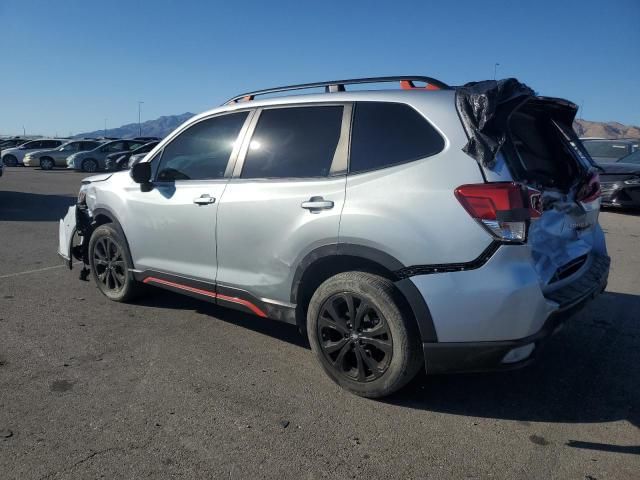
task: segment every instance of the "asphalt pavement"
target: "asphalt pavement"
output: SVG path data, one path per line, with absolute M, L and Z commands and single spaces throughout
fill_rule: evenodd
M 79 281 L 79 269 L 66 270 L 56 257 L 58 220 L 75 201 L 82 173 L 7 167 L 0 181 L 0 479 L 185 478 L 256 479 L 385 478 L 624 479 L 640 478 L 640 216 L 624 212 L 602 212 L 601 222 L 606 231 L 612 266 L 608 289 L 551 339 L 539 361 L 526 369 L 505 373 L 421 377 L 384 402 L 359 398 L 337 387 L 325 376 L 296 328 L 156 289 L 132 305 L 109 302 L 91 282 Z

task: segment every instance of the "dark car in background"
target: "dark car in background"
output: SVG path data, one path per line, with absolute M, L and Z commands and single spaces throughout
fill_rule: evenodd
M 160 137 L 150 136 L 137 136 L 139 137 L 134 137 L 132 140 L 148 142 L 156 141 L 160 141 L 161 139 Z
M 615 162 L 604 163 L 600 164 L 602 171 L 600 174 L 601 189 L 602 195 L 601 200 L 603 206 L 634 208 L 640 208 L 640 149 L 622 158 Z
M 594 161 L 598 163 L 606 163 L 615 162 L 621 158 L 626 156 L 640 149 L 640 139 L 616 139 L 582 138 L 582 143 Z
M 159 139 L 145 144 L 142 146 L 134 150 L 109 154 L 106 159 L 105 166 L 105 170 L 110 171 L 116 171 L 130 168 L 130 160 L 134 157 L 143 156 L 154 148 L 159 143 Z

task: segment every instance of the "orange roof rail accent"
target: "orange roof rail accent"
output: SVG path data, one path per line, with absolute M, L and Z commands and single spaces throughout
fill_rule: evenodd
M 417 87 L 412 80 L 401 80 L 400 83 L 401 89 L 406 90 L 418 89 L 435 90 L 440 90 L 441 88 L 436 85 L 431 84 L 429 83 L 424 87 Z

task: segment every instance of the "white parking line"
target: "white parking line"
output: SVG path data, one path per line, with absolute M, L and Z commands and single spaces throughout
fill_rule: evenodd
M 29 270 L 21 272 L 14 273 L 2 275 L 0 275 L 0 279 L 15 277 L 17 276 L 41 272 L 65 267 L 67 266 L 62 264 L 60 265 L 45 267 L 39 269 Z M 78 265 L 83 262 L 75 262 L 74 265 Z

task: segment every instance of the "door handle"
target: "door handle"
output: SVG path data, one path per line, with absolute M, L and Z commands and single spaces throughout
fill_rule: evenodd
M 210 196 L 209 194 L 202 194 L 201 196 L 194 199 L 193 203 L 200 205 L 206 205 L 215 203 L 215 198 Z
M 334 207 L 334 202 L 327 200 L 320 196 L 313 196 L 307 201 L 301 203 L 301 208 L 310 210 L 313 213 L 319 213 L 320 210 L 325 210 L 330 209 Z

